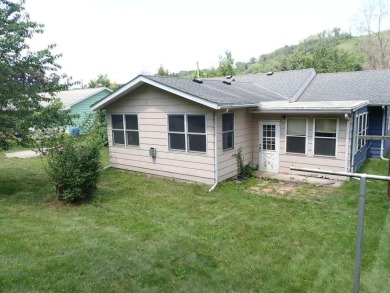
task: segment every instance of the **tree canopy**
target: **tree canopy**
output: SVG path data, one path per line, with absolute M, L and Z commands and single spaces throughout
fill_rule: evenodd
M 55 92 L 67 89 L 70 84 L 69 79 L 64 75 L 59 75 L 60 66 L 56 63 L 60 55 L 55 55 L 51 52 L 55 45 L 50 45 L 46 48 L 38 51 L 31 51 L 27 41 L 37 34 L 43 33 L 43 25 L 36 22 L 31 21 L 23 6 L 25 1 L 16 2 L 12 1 L 0 0 L 0 122 L 0 148 L 7 148 L 14 140 L 22 141 L 26 139 L 30 133 L 29 128 L 35 127 L 39 129 L 51 127 L 55 125 L 63 125 L 69 122 L 69 116 L 64 113 L 58 114 L 61 104 L 53 98 Z
M 111 82 L 107 75 L 100 74 L 97 78 L 98 79 L 92 80 L 91 79 L 88 85 L 89 88 L 105 87 L 110 89 L 114 91 L 118 89 L 120 86 L 120 85 L 114 82 Z

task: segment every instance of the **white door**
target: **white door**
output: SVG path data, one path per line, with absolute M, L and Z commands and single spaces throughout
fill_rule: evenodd
M 259 123 L 259 170 L 267 172 L 279 172 L 279 146 L 280 122 L 276 121 L 263 121 Z

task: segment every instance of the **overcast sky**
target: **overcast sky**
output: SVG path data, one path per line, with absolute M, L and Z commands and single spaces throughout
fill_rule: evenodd
M 45 25 L 45 34 L 35 36 L 32 45 L 32 49 L 41 49 L 52 43 L 58 44 L 55 52 L 64 54 L 59 61 L 64 72 L 77 80 L 82 80 L 86 84 L 100 74 L 107 74 L 111 81 L 122 83 L 127 82 L 139 74 L 155 74 L 160 64 L 171 72 L 195 69 L 198 60 L 200 68 L 217 67 L 219 58 L 226 50 L 230 50 L 235 61 L 247 61 L 252 57 L 258 57 L 283 46 L 297 44 L 308 36 L 337 27 L 346 32 L 356 33 L 356 19 L 362 6 L 361 0 L 207 0 L 57 0 L 26 0 L 25 8 L 31 19 Z

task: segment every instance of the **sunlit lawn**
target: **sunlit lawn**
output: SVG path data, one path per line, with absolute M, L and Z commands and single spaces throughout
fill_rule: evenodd
M 258 183 L 254 179 L 240 185 L 232 182 L 222 184 L 210 194 L 206 186 L 148 177 L 119 170 L 109 169 L 103 172 L 98 192 L 92 201 L 74 206 L 61 204 L 55 200 L 53 191 L 42 168 L 43 160 L 39 158 L 21 159 L 8 159 L 0 153 L 0 292 L 351 292 L 353 284 L 358 182 L 352 180 L 319 201 L 302 200 L 302 195 L 296 199 L 277 198 L 248 192 L 248 188 Z M 386 292 L 390 278 L 390 221 L 385 182 L 372 181 L 368 183 L 361 292 Z M 373 160 L 365 167 L 365 171 L 386 174 L 387 162 Z M 324 191 L 318 187 L 318 194 Z

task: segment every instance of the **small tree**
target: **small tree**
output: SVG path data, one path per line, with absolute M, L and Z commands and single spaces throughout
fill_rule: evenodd
M 225 55 L 224 57 L 220 56 L 219 59 L 219 66 L 217 69 L 218 72 L 220 76 L 224 76 L 233 75 L 235 74 L 234 63 L 234 59 L 233 59 L 231 51 L 225 51 Z
M 99 169 L 101 168 L 100 159 L 100 149 L 99 144 L 88 136 L 78 138 L 72 137 L 64 133 L 60 133 L 54 141 L 47 152 L 45 169 L 55 188 L 57 198 L 62 201 L 71 202 L 75 202 L 87 199 L 92 197 L 97 188 L 97 184 L 100 176 Z

